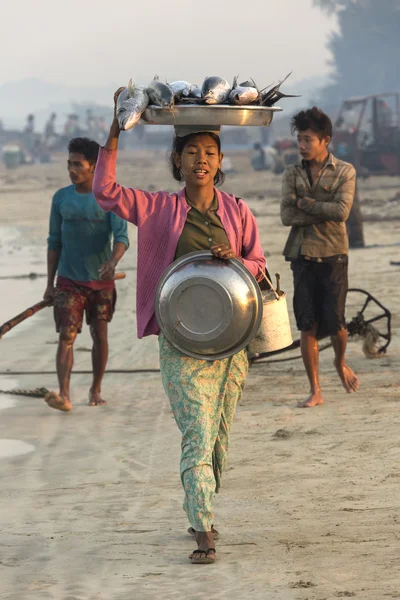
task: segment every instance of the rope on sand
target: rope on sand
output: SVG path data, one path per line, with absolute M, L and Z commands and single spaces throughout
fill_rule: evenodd
M 0 376 L 27 375 L 55 375 L 57 372 L 54 370 L 45 371 L 47 370 L 33 371 L 14 371 L 8 370 L 6 371 L 0 371 Z M 160 369 L 157 368 L 153 369 L 111 369 L 106 371 L 105 374 L 130 374 L 153 373 L 159 373 Z M 93 374 L 93 370 L 73 370 L 72 375 L 80 374 Z
M 363 335 L 358 336 L 363 340 L 363 352 L 366 358 L 379 358 L 384 355 L 377 351 L 377 342 L 380 336 L 379 332 L 370 324 L 368 324 Z M 46 387 L 29 390 L 0 390 L 0 394 L 10 394 L 31 397 L 44 398 L 49 391 Z M 111 369 L 106 371 L 106 374 L 132 374 L 159 373 L 161 369 L 147 369 Z M 21 375 L 55 375 L 57 371 L 10 371 L 0 372 L 0 376 Z M 253 363 L 250 361 L 251 366 L 264 364 L 281 363 L 293 360 L 301 359 L 301 355 L 294 356 L 282 359 L 269 359 Z M 75 370 L 72 374 L 92 374 L 92 370 Z M 320 352 L 327 349 L 332 346 L 331 342 L 319 348 Z
M 42 387 L 43 388 L 27 389 L 4 390 L 0 390 L 0 394 L 27 396 L 27 397 L 44 398 L 50 391 L 46 388 Z

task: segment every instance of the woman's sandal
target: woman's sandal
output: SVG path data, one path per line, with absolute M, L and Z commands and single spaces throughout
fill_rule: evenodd
M 212 531 L 214 541 L 219 539 L 219 532 L 215 529 L 213 525 L 212 524 L 211 532 Z M 194 539 L 196 535 L 196 530 L 192 527 L 189 527 L 187 531 Z
M 197 549 L 192 552 L 190 560 L 192 564 L 211 564 L 215 562 L 216 558 L 216 552 L 215 548 L 208 548 L 207 550 L 203 550 Z M 210 556 L 210 553 L 214 554 Z

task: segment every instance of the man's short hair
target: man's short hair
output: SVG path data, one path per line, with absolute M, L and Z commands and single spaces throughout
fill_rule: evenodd
M 301 111 L 295 115 L 293 117 L 291 121 L 291 130 L 293 135 L 296 131 L 301 132 L 310 129 L 321 139 L 328 137 L 332 137 L 332 133 L 333 129 L 331 119 L 320 109 L 315 106 L 310 109 Z
M 100 146 L 97 142 L 88 138 L 76 137 L 78 138 L 71 139 L 68 145 L 68 153 L 77 153 L 82 154 L 89 163 L 93 164 L 97 162 L 98 155 Z

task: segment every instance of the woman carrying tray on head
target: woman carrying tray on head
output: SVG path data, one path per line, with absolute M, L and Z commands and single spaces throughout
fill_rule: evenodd
M 139 338 L 150 335 L 159 335 L 161 376 L 175 419 L 182 434 L 181 479 L 185 494 L 184 507 L 191 525 L 188 532 L 195 536 L 198 547 L 189 557 L 193 563 L 210 563 L 215 561 L 215 540 L 218 535 L 213 526 L 212 504 L 214 493 L 218 491 L 227 459 L 229 435 L 237 403 L 241 396 L 249 368 L 245 349 L 226 359 L 211 361 L 192 358 L 175 349 L 160 331 L 154 309 L 156 288 L 161 275 L 175 259 L 196 250 L 210 250 L 214 256 L 223 259 L 235 258 L 241 261 L 258 280 L 262 279 L 266 264 L 255 219 L 245 202 L 214 188 L 225 179 L 221 169 L 222 157 L 218 128 L 206 127 L 177 127 L 170 159 L 173 177 L 178 181 L 185 181 L 185 187 L 176 195 L 161 191 L 156 193 L 123 187 L 116 183 L 116 161 L 120 128 L 114 112 L 114 118 L 105 147 L 100 149 L 92 190 L 102 210 L 109 211 L 138 226 L 137 291 L 137 330 Z M 115 103 L 118 96 L 119 89 L 114 96 Z

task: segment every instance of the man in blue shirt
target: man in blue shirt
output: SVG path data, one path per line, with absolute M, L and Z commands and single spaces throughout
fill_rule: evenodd
M 51 392 L 44 398 L 50 407 L 63 411 L 69 411 L 73 408 L 70 399 L 70 379 L 73 363 L 73 344 L 82 327 L 84 311 L 93 341 L 92 355 L 93 381 L 89 393 L 89 406 L 96 406 L 106 404 L 101 395 L 101 384 L 108 358 L 108 323 L 112 318 L 115 307 L 116 293 L 114 280 L 115 268 L 128 247 L 127 222 L 113 214 L 104 212 L 97 203 L 92 192 L 92 183 L 100 144 L 86 138 L 74 138 L 69 143 L 68 170 L 72 185 L 58 190 L 53 197 L 50 216 L 47 261 L 48 280 L 44 298 L 53 300 L 56 331 L 60 334 L 56 360 L 60 393 Z M 58 274 L 55 288 L 53 281 Z M 113 237 L 113 246 L 111 249 L 111 237 Z

